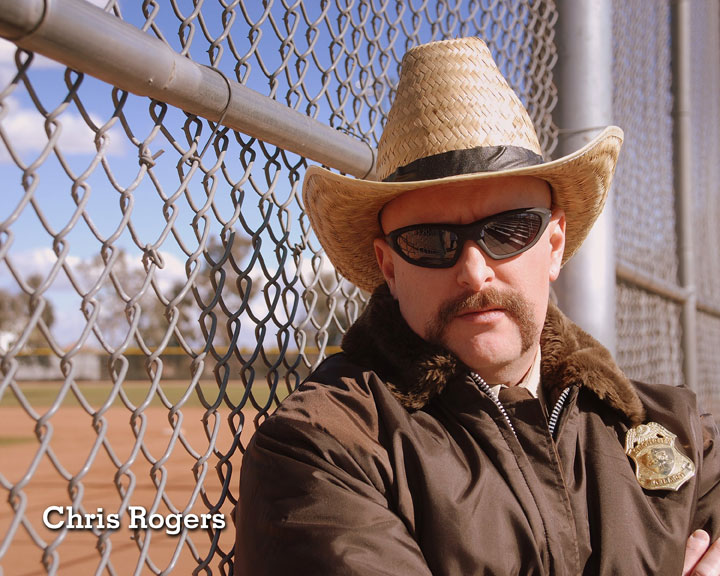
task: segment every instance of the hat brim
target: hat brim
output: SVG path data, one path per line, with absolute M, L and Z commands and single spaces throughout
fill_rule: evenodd
M 611 125 L 581 149 L 562 158 L 537 165 L 500 171 L 466 174 L 431 180 L 404 182 L 383 182 L 355 179 L 314 166 L 308 167 L 303 184 L 303 198 L 306 212 L 321 244 L 336 269 L 348 280 L 362 289 L 371 291 L 384 281 L 375 256 L 373 240 L 383 235 L 376 217 L 383 206 L 405 192 L 422 188 L 441 186 L 448 190 L 471 181 L 479 181 L 508 176 L 533 176 L 547 181 L 552 188 L 552 206 L 563 209 L 566 217 L 566 240 L 563 264 L 569 260 L 579 248 L 604 207 L 623 140 L 623 130 Z

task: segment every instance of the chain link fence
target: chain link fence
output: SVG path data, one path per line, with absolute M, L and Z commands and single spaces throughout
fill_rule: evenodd
M 368 296 L 337 276 L 325 258 L 304 214 L 299 189 L 308 158 L 156 100 L 140 97 L 2 41 L 0 52 L 0 173 L 4 185 L 0 207 L 0 487 L 0 562 L 6 574 L 81 573 L 114 574 L 231 574 L 234 538 L 232 519 L 243 449 L 256 427 L 325 355 L 334 351 Z M 440 38 L 477 35 L 487 40 L 502 70 L 528 107 L 548 157 L 556 145 L 557 131 L 553 123 L 556 9 L 552 0 L 336 0 L 319 2 L 224 0 L 95 1 L 108 18 L 118 18 L 164 43 L 177 53 L 298 112 L 375 147 L 391 100 L 401 57 L 410 46 Z M 678 282 L 673 187 L 669 3 L 617 0 L 615 6 L 615 118 L 628 135 L 615 186 L 619 259 L 671 285 Z M 717 6 L 708 0 L 693 12 L 698 60 L 695 105 L 714 120 L 697 119 L 695 198 L 698 214 L 698 295 L 711 306 L 698 319 L 701 394 L 712 406 L 720 340 L 719 297 L 718 178 L 718 30 Z M 619 285 L 619 360 L 632 376 L 674 383 L 682 382 L 679 303 L 625 281 Z M 198 530 L 170 526 L 109 529 L 111 514 L 127 517 L 140 506 L 151 515 L 195 514 L 209 526 Z M 42 518 L 49 506 L 57 506 L 48 523 L 77 513 L 76 527 L 47 528 Z M 217 514 L 225 514 L 225 529 L 212 523 Z
M 677 194 L 674 174 L 672 40 L 672 2 L 627 2 L 616 0 L 613 5 L 614 63 L 614 120 L 625 130 L 626 139 L 614 182 L 617 263 L 632 274 L 619 274 L 617 309 L 618 361 L 630 376 L 652 382 L 683 384 L 682 308 L 688 294 L 679 277 L 681 247 L 678 238 L 682 231 L 677 216 Z M 720 87 L 720 6 L 716 1 L 690 2 L 690 37 L 691 81 L 690 96 L 691 164 L 694 277 L 697 300 L 697 391 L 705 408 L 717 416 L 720 412 L 720 394 L 717 388 L 720 365 L 716 350 L 720 349 L 720 240 L 715 222 L 720 215 L 718 196 L 718 160 L 720 156 L 720 106 L 716 97 Z
M 720 230 L 717 225 L 720 214 L 720 124 L 720 101 L 717 96 L 720 92 L 720 6 L 717 2 L 707 1 L 696 6 L 691 14 L 692 30 L 692 54 L 694 63 L 708 63 L 692 67 L 692 149 L 692 185 L 696 283 L 698 299 L 697 338 L 698 348 L 698 393 L 707 410 L 718 416 L 720 412 L 720 394 L 718 387 L 720 368 L 720 309 Z
M 678 285 L 678 251 L 674 196 L 671 48 L 670 2 L 629 2 L 615 1 L 613 5 L 614 81 L 613 109 L 616 123 L 624 129 L 626 135 L 613 186 L 616 219 L 615 223 L 617 260 L 652 278 L 673 285 Z M 617 292 L 618 361 L 631 377 L 657 382 L 679 384 L 683 381 L 682 366 L 680 304 L 621 280 Z

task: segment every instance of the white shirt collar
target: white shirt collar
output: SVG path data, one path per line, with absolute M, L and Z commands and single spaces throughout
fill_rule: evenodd
M 536 354 L 533 363 L 528 371 L 523 378 L 517 385 L 526 388 L 531 393 L 533 397 L 542 399 L 541 397 L 542 391 L 540 385 L 541 352 L 539 345 Z M 496 385 L 491 385 L 491 392 L 497 397 L 500 390 L 504 387 L 507 387 L 503 384 Z

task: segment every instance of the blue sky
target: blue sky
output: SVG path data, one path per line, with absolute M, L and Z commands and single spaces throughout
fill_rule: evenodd
M 190 179 L 186 191 L 180 188 L 178 165 L 180 155 L 166 135 L 153 124 L 147 98 L 114 93 L 127 99 L 122 108 L 128 127 L 114 117 L 113 87 L 85 75 L 77 88 L 80 103 L 65 102 L 72 91 L 67 85 L 78 81 L 77 75 L 66 76 L 66 67 L 36 54 L 27 74 L 30 89 L 22 82 L 10 87 L 17 70 L 14 45 L 0 39 L 0 90 L 11 87 L 3 96 L 0 127 L 15 157 L 0 143 L 0 177 L 5 184 L 0 209 L 0 220 L 11 233 L 7 261 L 0 260 L 0 288 L 17 293 L 19 281 L 10 273 L 9 263 L 24 282 L 34 273 L 51 282 L 44 295 L 55 308 L 54 338 L 62 347 L 75 344 L 87 322 L 80 310 L 82 295 L 100 275 L 103 267 L 93 262 L 105 241 L 118 234 L 111 244 L 128 252 L 131 269 L 143 275 L 140 246 L 156 245 L 165 265 L 154 274 L 166 297 L 174 296 L 169 287 L 186 280 L 186 260 L 199 246 L 197 235 L 207 227 L 215 237 L 235 212 L 230 183 L 220 176 L 213 206 L 206 221 L 193 228 L 193 219 L 207 199 L 200 170 Z M 242 188 L 242 222 L 235 223 L 235 233 L 246 237 L 257 230 L 263 264 L 254 266 L 250 276 L 260 285 L 284 267 L 287 279 L 295 275 L 295 266 L 289 253 L 276 253 L 275 247 L 285 228 L 289 229 L 288 245 L 300 243 L 299 206 L 293 197 L 286 166 L 269 164 L 257 144 L 246 153 L 231 131 L 224 169 L 230 182 L 239 182 L 246 172 L 242 160 L 255 161 Z M 257 68 L 262 65 L 271 71 L 280 65 L 277 39 L 264 32 L 258 48 L 263 63 L 253 60 L 249 86 L 266 95 L 270 90 L 268 80 Z M 180 109 L 155 107 L 154 114 L 164 113 L 163 127 L 186 150 L 188 145 L 182 126 L 186 118 Z M 183 48 L 177 38 L 178 18 L 164 3 L 154 19 L 177 52 Z M 208 45 L 196 20 L 192 56 L 199 62 L 210 62 L 204 50 Z M 122 2 L 123 18 L 139 26 L 145 22 L 138 2 Z M 138 143 L 145 141 L 154 160 L 152 177 L 144 172 L 138 160 Z M 59 131 L 57 154 L 50 148 L 42 109 L 57 116 L 57 124 L 48 126 L 52 133 Z M 255 347 L 255 322 L 246 318 L 242 322 L 241 345 Z M 274 324 L 287 321 L 287 313 L 278 305 L 266 336 L 269 346 L 274 347 Z M 213 35 L 219 33 L 219 10 L 204 10 L 204 21 Z M 173 203 L 173 230 L 168 235 L 163 196 L 177 196 Z M 95 132 L 88 127 L 88 121 L 106 135 L 102 163 L 96 152 Z M 235 77 L 232 66 L 236 61 L 226 45 L 221 68 L 231 79 Z M 268 306 L 261 296 L 256 296 L 250 308 L 260 318 L 268 314 Z M 301 271 L 306 283 L 312 280 L 311 253 L 306 249 Z M 35 164 L 31 195 L 22 187 L 23 171 Z M 246 29 L 233 40 L 238 51 L 251 49 Z M 128 227 L 123 221 L 122 190 L 132 202 Z M 59 260 L 56 249 L 78 285 L 74 287 L 64 270 L 51 275 Z M 289 70 L 290 77 L 277 77 L 279 93 L 285 93 L 295 71 Z M 199 140 L 201 148 L 210 136 L 210 128 L 203 121 Z M 207 167 L 215 163 L 216 156 L 211 146 L 202 160 Z M 328 117 L 326 103 L 318 102 L 320 118 Z M 306 81 L 306 90 L 319 89 L 320 82 Z M 285 154 L 291 164 L 301 162 L 295 154 Z M 91 335 L 84 345 L 98 346 Z M 272 188 L 272 198 L 263 196 Z M 54 237 L 63 243 L 53 246 Z M 19 327 L 28 320 L 20 318 Z
M 152 245 L 158 248 L 165 265 L 155 274 L 163 291 L 186 278 L 185 262 L 199 246 L 198 236 L 207 226 L 211 235 L 219 235 L 222 225 L 233 217 L 232 184 L 241 180 L 246 171 L 243 162 L 253 162 L 248 179 L 242 185 L 241 220 L 233 226 L 237 234 L 246 236 L 257 230 L 266 273 L 271 276 L 284 266 L 290 279 L 295 273 L 292 259 L 273 250 L 286 227 L 290 235 L 286 242 L 291 248 L 301 243 L 300 208 L 291 188 L 286 160 L 304 173 L 300 158 L 292 154 L 276 157 L 276 163 L 266 161 L 279 151 L 273 147 L 245 149 L 231 131 L 222 173 L 218 178 L 213 210 L 193 228 L 193 219 L 207 198 L 200 170 L 181 189 L 178 168 L 180 154 L 173 146 L 173 138 L 185 150 L 189 139 L 182 129 L 186 116 L 179 109 L 154 107 L 154 114 L 165 113 L 162 128 L 170 133 L 171 140 L 153 124 L 148 99 L 129 94 L 122 108 L 127 127 L 114 117 L 113 87 L 85 75 L 77 90 L 81 107 L 74 101 L 64 103 L 77 76 L 66 77 L 65 67 L 37 54 L 28 72 L 28 80 L 40 103 L 32 103 L 31 91 L 21 82 L 4 94 L 0 111 L 0 128 L 18 159 L 14 160 L 0 142 L 0 177 L 4 183 L 0 222 L 17 217 L 9 226 L 12 236 L 7 259 L 24 279 L 35 273 L 47 278 L 58 259 L 53 248 L 53 237 L 61 238 L 67 251 L 64 261 L 85 284 L 75 288 L 62 270 L 44 294 L 55 306 L 58 319 L 53 334 L 64 346 L 72 343 L 86 323 L 80 311 L 81 294 L 88 289 L 87 279 L 97 278 L 102 268 L 92 264 L 105 240 L 127 251 L 135 271 L 141 272 L 141 246 Z M 356 7 L 344 17 L 332 1 L 324 15 L 319 1 L 299 3 L 286 19 L 282 2 L 274 2 L 271 14 L 253 35 L 237 7 L 230 38 L 221 42 L 224 51 L 218 67 L 231 79 L 236 79 L 238 58 L 253 52 L 239 73 L 248 76 L 248 86 L 268 96 L 274 88 L 282 101 L 291 86 L 298 85 L 290 100 L 304 114 L 310 108 L 321 122 L 329 123 L 332 114 L 327 99 L 332 98 L 338 111 L 349 116 L 333 120 L 340 124 L 360 117 L 360 130 L 369 130 L 367 108 L 353 111 L 353 101 L 362 107 L 379 96 L 387 103 L 388 85 L 372 85 L 369 81 L 386 67 L 392 82 L 395 63 L 383 63 L 377 54 L 369 54 L 367 38 L 346 30 L 349 20 L 366 35 L 387 33 L 387 23 L 380 25 Z M 201 19 L 194 18 L 181 34 L 192 39 L 190 53 L 195 61 L 209 65 L 207 34 L 216 38 L 224 28 L 220 2 L 204 2 Z M 356 61 L 342 60 L 337 75 L 351 74 L 355 98 L 340 106 L 335 71 L 323 78 L 317 67 L 330 67 L 333 55 L 342 51 L 330 45 L 333 36 L 358 49 Z M 169 2 L 158 2 L 151 19 L 176 52 L 183 49 L 178 34 L 180 20 Z M 10 84 L 16 73 L 14 44 L 0 40 L 0 91 Z M 293 54 L 289 64 L 271 82 L 264 72 L 281 68 L 280 38 L 292 33 L 296 52 L 308 51 L 305 64 Z M 27 167 L 38 161 L 32 198 L 41 211 L 37 214 L 32 204 L 23 204 L 22 171 L 15 162 Z M 119 3 L 123 19 L 140 28 L 147 23 L 141 2 L 124 0 Z M 57 115 L 59 133 L 59 156 L 49 149 L 44 118 L 37 107 Z M 145 174 L 138 158 L 138 144 L 144 141 L 154 161 L 151 174 Z M 0 259 L 0 287 L 17 292 L 18 283 Z M 106 135 L 101 164 L 96 153 L 95 132 L 87 126 L 90 121 Z M 261 19 L 264 9 L 261 2 L 243 2 L 251 22 Z M 301 272 L 307 282 L 312 278 L 311 252 L 305 248 Z M 191 0 L 175 0 L 181 16 L 187 18 L 195 8 Z M 405 33 L 398 31 L 395 59 L 405 51 Z M 199 142 L 203 146 L 211 134 L 207 123 L 202 121 Z M 417 31 L 423 41 L 431 40 L 432 32 L 425 22 Z M 212 166 L 217 157 L 211 146 L 202 161 L 206 167 Z M 245 342 L 254 346 L 253 324 L 246 322 Z M 407 10 L 401 20 L 411 31 L 417 24 Z M 173 212 L 164 208 L 164 198 L 176 195 Z M 122 202 L 132 201 L 125 212 L 130 214 L 129 226 L 123 222 Z M 173 233 L 166 235 L 166 216 L 173 215 Z M 262 282 L 262 265 L 252 268 L 257 281 Z M 263 226 L 263 215 L 270 211 L 267 226 Z M 322 85 L 330 83 L 332 87 L 325 93 Z M 254 305 L 262 313 L 263 302 Z
M 28 73 L 30 83 L 40 103 L 33 103 L 30 91 L 21 83 L 4 96 L 0 127 L 16 158 L 11 156 L 6 146 L 0 144 L 0 177 L 4 183 L 0 219 L 10 231 L 8 261 L 0 261 L 0 287 L 13 292 L 18 291 L 18 280 L 12 277 L 7 262 L 24 281 L 34 273 L 47 278 L 58 259 L 53 250 L 53 236 L 62 239 L 67 249 L 66 263 L 84 284 L 75 289 L 62 269 L 45 293 L 56 309 L 55 337 L 63 346 L 72 343 L 86 323 L 80 311 L 81 293 L 89 289 L 87 278 L 97 278 L 101 269 L 90 262 L 99 252 L 103 241 L 121 231 L 111 245 L 126 249 L 135 270 L 142 272 L 138 246 L 158 245 L 165 266 L 156 274 L 163 289 L 186 278 L 185 263 L 189 254 L 197 250 L 199 242 L 191 224 L 197 209 L 205 203 L 206 197 L 199 170 L 190 181 L 187 194 L 181 193 L 174 203 L 174 232 L 179 236 L 167 235 L 161 192 L 167 197 L 177 193 L 180 183 L 177 166 L 180 156 L 169 140 L 160 132 L 150 142 L 150 153 L 156 157 L 153 175 L 159 189 L 148 174 L 144 174 L 138 161 L 138 149 L 113 114 L 112 88 L 86 75 L 77 92 L 89 121 L 106 131 L 106 146 L 101 164 L 96 153 L 95 136 L 75 103 L 62 104 L 68 93 L 64 67 L 48 59 L 36 55 Z M 129 95 L 123 109 L 133 137 L 140 141 L 147 140 L 153 129 L 147 99 Z M 0 40 L 0 91 L 9 85 L 16 73 L 14 44 Z M 229 184 L 220 182 L 214 205 L 221 217 L 227 220 L 234 213 Z M 63 161 L 49 149 L 45 123 L 40 107 L 50 112 L 59 112 L 57 126 L 51 126 L 52 132 L 59 130 L 58 148 Z M 180 129 L 186 117 L 179 111 L 168 107 L 164 125 L 181 144 L 186 140 Z M 261 222 L 258 201 L 249 190 L 244 205 L 256 208 L 247 212 L 248 227 L 255 229 Z M 132 201 L 130 224 L 133 230 L 123 224 L 122 195 L 120 190 L 127 190 Z M 22 185 L 23 171 L 37 162 L 31 194 L 26 195 Z M 232 181 L 238 181 L 245 172 L 238 162 L 229 161 L 226 168 Z M 213 236 L 219 233 L 221 223 L 210 213 L 207 226 Z M 281 197 L 290 193 L 286 179 L 278 178 L 276 194 Z M 268 266 L 272 270 L 272 242 L 266 237 L 263 251 L 269 258 Z M 199 140 L 203 145 L 210 134 L 206 124 Z M 254 344 L 252 326 L 248 326 L 247 344 Z M 204 159 L 213 165 L 213 150 L 209 149 Z M 25 201 L 30 197 L 39 210 Z M 259 182 L 257 189 L 268 188 Z

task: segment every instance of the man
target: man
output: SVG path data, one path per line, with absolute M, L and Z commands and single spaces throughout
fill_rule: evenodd
M 623 133 L 611 126 L 577 153 L 545 163 L 527 112 L 499 72 L 485 44 L 474 37 L 417 46 L 405 56 L 397 92 L 378 150 L 379 183 L 348 178 L 317 168 L 309 169 L 303 186 L 306 211 L 327 254 L 344 277 L 373 293 L 365 311 L 344 337 L 342 353 L 328 358 L 258 431 L 244 456 L 237 519 L 236 574 L 459 574 L 689 574 L 693 568 L 714 574 L 720 551 L 707 543 L 718 536 L 719 463 L 713 426 L 704 427 L 690 391 L 630 382 L 602 346 L 570 322 L 549 300 L 550 284 L 584 239 L 606 200 Z M 646 463 L 653 450 L 664 451 L 669 462 L 652 471 Z

